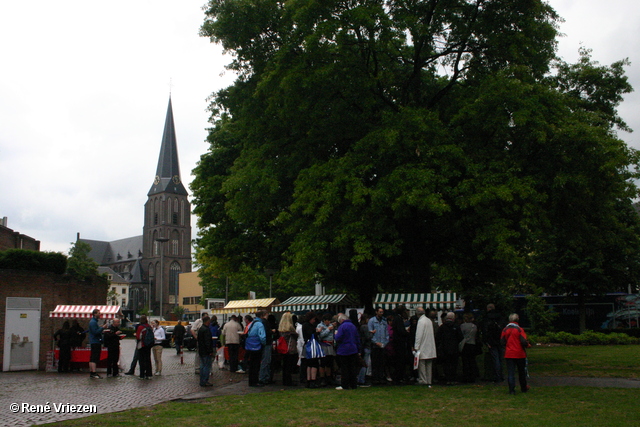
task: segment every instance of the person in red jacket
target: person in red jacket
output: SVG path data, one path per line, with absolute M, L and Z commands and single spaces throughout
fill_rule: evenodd
M 509 324 L 502 330 L 501 339 L 502 344 L 505 349 L 505 360 L 507 365 L 509 394 L 515 394 L 515 373 L 516 367 L 518 371 L 520 387 L 522 392 L 527 392 L 530 388 L 527 384 L 526 361 L 526 348 L 530 346 L 525 332 L 518 324 L 519 318 L 518 314 L 514 313 L 509 316 Z

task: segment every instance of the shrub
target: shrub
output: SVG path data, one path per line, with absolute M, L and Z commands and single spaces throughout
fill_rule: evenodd
M 8 269 L 34 271 L 47 272 L 62 274 L 65 272 L 67 264 L 67 258 L 64 254 L 55 252 L 43 252 L 20 249 L 9 249 L 4 251 L 0 251 L 0 269 Z
M 531 329 L 536 333 L 542 335 L 552 330 L 552 324 L 559 315 L 559 314 L 546 307 L 545 302 L 541 295 L 543 290 L 537 289 L 531 294 L 526 296 L 527 305 L 526 306 L 525 311 L 531 323 Z
M 582 334 L 576 335 L 565 332 L 550 332 L 543 336 L 539 336 L 533 335 L 529 337 L 532 344 L 538 343 L 542 344 L 555 343 L 569 345 L 619 345 L 636 344 L 639 342 L 638 338 L 632 337 L 624 333 L 611 333 L 607 334 L 599 332 L 590 331 L 586 331 Z

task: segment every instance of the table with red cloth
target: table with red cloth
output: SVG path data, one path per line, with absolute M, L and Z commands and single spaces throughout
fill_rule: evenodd
M 71 358 L 70 362 L 73 363 L 86 364 L 87 368 L 90 360 L 91 350 L 88 346 L 87 348 L 73 348 L 71 351 Z M 108 350 L 104 346 L 101 350 L 99 362 L 97 363 L 97 367 L 102 368 L 106 368 L 108 355 Z M 56 348 L 54 353 L 55 355 L 55 360 L 58 361 L 59 359 L 59 349 Z

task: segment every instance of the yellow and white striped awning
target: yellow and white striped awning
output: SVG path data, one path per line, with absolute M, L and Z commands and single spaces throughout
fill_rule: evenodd
M 415 309 L 419 307 L 436 310 L 452 310 L 456 309 L 457 297 L 456 293 L 442 293 L 422 293 L 400 294 L 377 294 L 374 303 L 374 307 L 381 307 L 386 310 L 390 310 L 394 308 L 399 304 L 404 304 L 407 309 Z
M 280 303 L 277 298 L 262 298 L 264 299 L 241 300 L 230 301 L 223 309 L 212 309 L 210 314 L 222 314 L 245 313 L 252 313 L 264 309 L 268 309 L 272 306 Z

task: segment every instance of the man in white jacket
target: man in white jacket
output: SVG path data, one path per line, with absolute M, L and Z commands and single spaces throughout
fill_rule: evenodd
M 416 313 L 419 317 L 417 325 L 416 336 L 413 351 L 419 351 L 419 372 L 418 384 L 426 385 L 431 388 L 432 380 L 432 361 L 437 358 L 435 339 L 434 326 L 432 320 L 427 317 L 423 308 L 417 308 Z

